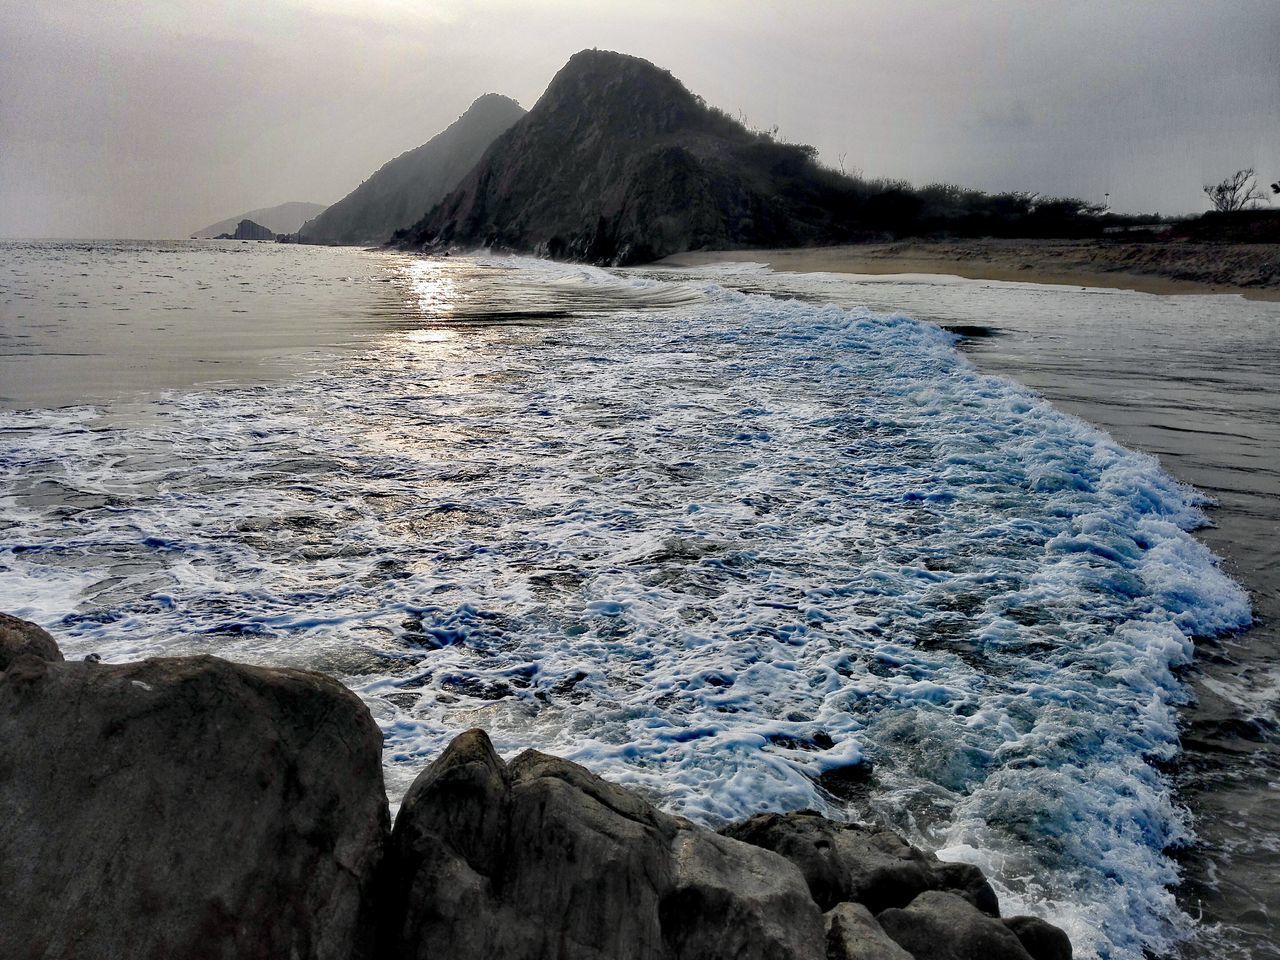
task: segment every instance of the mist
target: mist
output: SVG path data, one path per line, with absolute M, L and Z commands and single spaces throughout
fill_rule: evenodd
M 815 145 L 825 163 L 867 176 L 1078 196 L 1124 211 L 1182 213 L 1206 210 L 1201 185 L 1250 166 L 1267 183 L 1280 178 L 1280 8 L 1271 0 L 1043 4 L 1035 0 L 997 4 L 901 2 L 728 4 L 703 2 L 443 2 L 304 0 L 103 4 L 78 0 L 32 5 L 3 0 L 0 20 L 0 235 L 12 237 L 181 237 L 215 220 L 288 200 L 335 202 L 387 160 L 440 132 L 483 92 L 499 92 L 531 107 L 556 71 L 579 48 L 600 47 L 636 54 L 670 70 L 707 101 L 787 139 Z

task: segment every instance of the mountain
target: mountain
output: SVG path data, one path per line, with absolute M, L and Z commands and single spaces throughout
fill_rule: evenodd
M 298 202 L 288 202 L 277 206 L 250 211 L 208 226 L 192 234 L 192 239 L 210 239 L 222 234 L 233 234 L 240 221 L 248 220 L 265 227 L 274 234 L 296 233 L 304 222 L 322 212 L 326 207 L 321 204 Z
M 572 56 L 528 114 L 497 139 L 476 167 L 442 203 L 394 241 L 406 247 L 488 246 L 614 265 L 641 262 L 689 249 L 814 244 L 853 239 L 851 215 L 864 198 L 856 182 L 816 164 L 814 148 L 777 142 L 769 135 L 752 131 L 694 96 L 673 75 L 640 58 L 591 49 Z
M 430 141 L 387 162 L 355 190 L 302 227 L 299 238 L 305 243 L 376 244 L 385 242 L 392 233 L 415 222 L 444 197 L 476 163 L 496 138 L 526 113 L 514 100 L 493 93 L 479 97 L 461 117 Z

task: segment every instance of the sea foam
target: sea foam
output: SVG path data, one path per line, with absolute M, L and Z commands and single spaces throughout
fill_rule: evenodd
M 363 695 L 382 726 L 392 799 L 459 729 L 484 725 L 504 752 L 531 746 L 564 755 L 655 797 L 668 809 L 712 825 L 771 808 L 845 809 L 815 779 L 855 765 L 874 771 L 851 808 L 989 871 L 1008 903 L 1065 924 L 1083 956 L 1164 955 L 1186 927 L 1167 888 L 1178 875 L 1165 851 L 1190 835 L 1156 762 L 1177 754 L 1177 706 L 1189 696 L 1176 671 L 1192 658 L 1191 638 L 1247 625 L 1248 599 L 1187 532 L 1203 522 L 1203 498 L 1136 453 L 1011 382 L 977 373 L 940 328 L 911 319 L 733 292 L 707 280 L 675 282 L 517 259 L 404 266 L 395 282 L 439 313 L 464 267 L 484 273 L 471 297 L 504 283 L 576 310 L 552 323 L 451 325 L 448 318 L 389 335 L 371 351 L 287 384 L 173 394 L 141 419 L 82 409 L 0 415 L 1 608 L 45 623 L 73 655 L 99 651 L 107 659 L 196 652 L 331 671 Z

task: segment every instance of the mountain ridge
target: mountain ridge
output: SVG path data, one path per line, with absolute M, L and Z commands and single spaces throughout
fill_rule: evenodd
M 642 262 L 691 249 L 831 243 L 852 238 L 843 214 L 857 199 L 854 181 L 817 165 L 812 147 L 781 143 L 747 128 L 694 95 L 672 74 L 643 59 L 610 51 L 586 50 L 572 56 L 529 112 L 498 138 L 451 194 L 393 241 L 407 248 L 491 247 L 613 265 Z
M 427 142 L 386 162 L 349 194 L 307 222 L 298 230 L 301 242 L 341 244 L 381 244 L 397 230 L 412 224 L 443 198 L 468 173 L 495 138 L 526 113 L 515 100 L 489 92 L 476 99 L 459 118 Z

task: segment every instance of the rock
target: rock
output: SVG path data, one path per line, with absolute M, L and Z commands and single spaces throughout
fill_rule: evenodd
M 274 240 L 275 234 L 267 228 L 249 219 L 243 219 L 238 224 L 234 232 L 226 239 L 245 240 Z
M 529 751 L 505 765 L 481 730 L 461 734 L 411 786 L 396 821 L 388 856 L 384 955 L 391 958 L 477 958 L 590 960 L 822 958 L 823 921 L 795 867 L 772 853 L 728 839 L 656 810 L 640 797 L 595 776 L 577 764 Z
M 211 657 L 153 660 L 124 665 L 44 662 L 28 654 L 0 677 L 0 932 L 0 957 L 329 958 L 347 960 L 371 955 L 373 884 L 385 841 L 387 813 L 380 763 L 381 735 L 361 701 L 335 681 L 312 673 L 241 666 Z
M 932 890 L 921 894 L 906 908 L 890 908 L 878 914 L 876 918 L 883 930 L 917 960 L 1032 960 L 1014 933 L 1000 921 L 984 914 L 962 897 L 950 892 Z
M 865 760 L 860 762 L 830 769 L 823 772 L 816 779 L 818 786 L 826 793 L 838 800 L 847 801 L 866 796 L 873 774 L 873 765 Z
M 1017 916 L 1004 919 L 1003 922 L 1018 938 L 1026 952 L 1035 960 L 1072 960 L 1073 952 L 1070 940 L 1064 931 L 1041 918 L 1029 916 Z
M 827 935 L 827 960 L 911 960 L 911 955 L 887 935 L 866 907 L 853 903 L 841 903 L 825 914 Z
M 949 890 L 959 894 L 983 912 L 998 917 L 998 899 L 978 868 L 965 864 L 943 863 L 931 854 L 915 848 L 893 832 L 833 822 L 810 810 L 786 814 L 761 814 L 722 830 L 724 835 L 777 852 L 800 867 L 814 899 L 824 911 L 846 901 L 860 903 L 876 914 L 890 907 L 905 907 L 926 890 Z
M 193 233 L 190 239 L 213 239 L 224 234 L 229 235 L 234 232 L 239 222 L 246 220 L 259 224 L 277 234 L 295 234 L 308 219 L 316 217 L 326 209 L 325 205 L 295 201 L 281 204 L 271 207 L 252 210 L 207 226 Z
M 661 928 L 668 947 L 665 956 L 703 960 L 715 958 L 792 958 L 821 957 L 823 922 L 796 869 L 779 857 L 686 823 L 678 830 L 673 849 L 676 867 L 674 889 L 665 895 L 660 905 Z
M 980 869 L 972 864 L 936 861 L 936 857 L 930 856 L 930 860 L 935 862 L 934 874 L 938 881 L 937 889 L 954 892 L 963 897 L 984 913 L 994 917 L 1000 917 L 998 897 Z
M 62 662 L 64 658 L 54 638 L 44 630 L 35 624 L 0 612 L 0 672 L 7 670 L 14 660 L 23 655 L 32 655 L 47 662 Z

